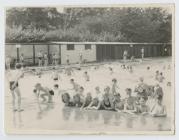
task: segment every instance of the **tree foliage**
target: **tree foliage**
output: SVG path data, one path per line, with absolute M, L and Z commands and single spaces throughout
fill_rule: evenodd
M 163 9 L 161 8 L 136 8 L 132 7 L 116 8 L 64 8 L 62 12 L 59 12 L 57 8 L 48 8 L 11 8 L 6 11 L 6 42 L 36 42 L 59 41 L 116 41 L 139 42 L 171 42 L 172 20 L 172 15 Z

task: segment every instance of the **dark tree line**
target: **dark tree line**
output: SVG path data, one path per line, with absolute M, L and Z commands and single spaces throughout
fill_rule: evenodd
M 6 42 L 36 42 L 59 41 L 116 41 L 139 42 L 171 42 L 172 22 L 172 15 L 163 9 L 161 8 L 139 8 L 125 7 L 123 8 L 64 8 L 63 12 L 59 12 L 57 8 L 13 8 L 7 9 L 6 14 Z

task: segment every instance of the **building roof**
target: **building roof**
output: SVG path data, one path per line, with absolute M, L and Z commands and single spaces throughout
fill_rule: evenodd
M 114 44 L 118 45 L 117 44 L 132 45 L 138 45 L 140 44 L 143 45 L 141 44 L 146 45 L 150 45 L 148 44 L 155 45 L 170 44 L 172 43 L 145 43 L 131 42 L 52 42 L 50 43 L 57 44 L 110 44 L 108 45 L 112 44 L 110 45 Z
M 171 43 L 149 43 L 143 42 L 145 43 L 133 42 L 57 42 L 53 41 L 55 42 L 43 42 L 39 43 L 41 42 L 37 43 L 4 43 L 7 45 L 51 45 L 55 44 L 59 45 L 64 44 L 77 44 L 81 45 L 86 44 L 99 45 L 97 44 L 101 45 L 99 44 L 103 45 L 107 44 L 108 45 L 121 45 L 119 44 L 124 45 L 162 45 L 166 44 L 167 45 L 171 45 Z

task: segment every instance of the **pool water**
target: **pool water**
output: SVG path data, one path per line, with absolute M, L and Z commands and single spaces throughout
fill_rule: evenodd
M 11 102 L 12 99 L 11 94 L 8 88 L 8 83 L 6 80 L 5 89 L 5 128 L 8 133 L 54 133 L 52 132 L 58 133 L 62 132 L 66 133 L 70 132 L 79 133 L 92 133 L 96 134 L 111 133 L 131 133 L 135 131 L 139 132 L 152 132 L 173 131 L 173 120 L 174 104 L 173 100 L 174 94 L 171 87 L 167 86 L 167 82 L 171 82 L 172 74 L 172 69 L 163 69 L 164 64 L 166 66 L 171 65 L 171 58 L 162 58 L 160 59 L 148 59 L 141 63 L 132 63 L 134 71 L 131 73 L 126 70 L 121 69 L 121 63 L 119 62 L 105 63 L 107 64 L 102 65 L 96 70 L 92 66 L 84 68 L 81 70 L 75 70 L 73 75 L 71 77 L 67 76 L 63 73 L 60 74 L 61 80 L 57 82 L 53 81 L 51 77 L 50 71 L 44 74 L 39 78 L 36 76 L 29 74 L 27 75 L 19 81 L 20 88 L 22 96 L 22 108 L 25 110 L 21 112 L 13 112 Z M 126 97 L 125 90 L 127 88 L 134 89 L 138 82 L 139 77 L 144 77 L 144 82 L 150 85 L 154 85 L 156 82 L 154 79 L 156 69 L 164 73 L 165 79 L 161 86 L 163 88 L 164 94 L 163 104 L 167 107 L 167 117 L 153 117 L 146 115 L 133 115 L 125 113 L 117 113 L 119 112 L 100 110 L 101 111 L 91 110 L 82 110 L 78 108 L 74 107 L 65 107 L 61 100 L 61 96 L 55 93 L 54 102 L 50 104 L 43 104 L 38 102 L 36 97 L 33 92 L 34 86 L 38 82 L 45 86 L 49 88 L 53 88 L 54 84 L 58 83 L 61 90 L 67 90 L 70 94 L 74 94 L 72 90 L 68 90 L 72 88 L 70 83 L 70 79 L 74 78 L 76 82 L 84 87 L 85 93 L 90 92 L 94 95 L 94 87 L 99 86 L 102 93 L 104 88 L 107 85 L 111 86 L 111 82 L 112 78 L 116 78 L 118 80 L 119 90 L 122 99 Z M 90 77 L 90 81 L 86 82 L 83 76 L 84 71 L 88 71 Z M 112 75 L 108 68 L 109 66 L 113 68 L 114 73 Z M 147 70 L 147 66 L 151 66 L 151 70 Z M 135 92 L 131 94 L 135 97 Z

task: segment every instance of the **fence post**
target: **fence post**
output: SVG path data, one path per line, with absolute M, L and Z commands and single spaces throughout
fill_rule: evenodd
M 33 43 L 33 65 L 35 65 L 35 45 Z

